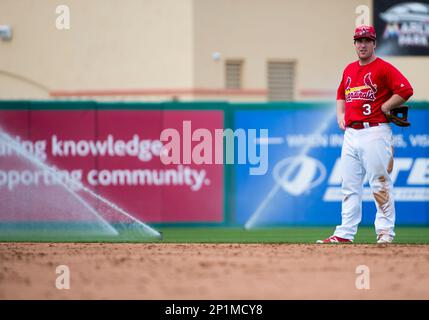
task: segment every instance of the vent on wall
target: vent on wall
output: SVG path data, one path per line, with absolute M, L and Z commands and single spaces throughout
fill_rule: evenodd
M 242 76 L 243 62 L 240 60 L 227 60 L 225 63 L 225 88 L 228 89 L 241 89 L 242 87 Z
M 287 62 L 269 61 L 268 64 L 267 80 L 268 82 L 268 101 L 290 101 L 294 99 L 294 90 L 295 68 L 295 62 Z
M 8 25 L 0 25 L 0 39 L 5 40 L 11 40 L 12 38 L 12 28 Z

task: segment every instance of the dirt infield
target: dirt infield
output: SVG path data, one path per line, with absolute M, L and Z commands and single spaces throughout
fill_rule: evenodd
M 394 245 L 382 247 L 375 245 L 319 245 L 263 244 L 132 244 L 0 243 L 0 299 L 7 299 L 293 299 L 429 299 L 429 245 Z M 69 266 L 71 289 L 59 291 L 55 286 L 56 275 L 55 270 L 58 265 Z M 355 285 L 358 275 L 355 268 L 360 265 L 365 265 L 369 268 L 370 290 L 358 290 Z

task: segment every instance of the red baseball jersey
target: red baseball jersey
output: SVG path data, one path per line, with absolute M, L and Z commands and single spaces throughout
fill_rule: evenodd
M 337 92 L 337 100 L 345 100 L 345 124 L 347 126 L 356 121 L 380 123 L 387 122 L 386 117 L 381 109 L 382 104 L 390 98 L 394 94 L 400 95 L 403 99 L 407 100 L 413 95 L 413 89 L 407 79 L 403 76 L 399 70 L 389 63 L 377 57 L 374 61 L 366 65 L 362 66 L 357 61 L 350 64 L 344 70 L 342 79 Z

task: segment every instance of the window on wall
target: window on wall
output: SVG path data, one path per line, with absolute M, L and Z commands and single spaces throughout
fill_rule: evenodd
M 268 101 L 283 101 L 288 100 L 290 101 L 294 99 L 294 93 L 295 71 L 295 62 L 269 61 L 267 66 L 268 70 L 267 74 L 268 90 Z
M 227 60 L 225 63 L 225 88 L 228 89 L 241 89 L 242 85 L 243 61 L 239 60 Z

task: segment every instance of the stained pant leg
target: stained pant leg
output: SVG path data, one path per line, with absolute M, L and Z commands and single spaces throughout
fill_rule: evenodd
M 377 210 L 375 220 L 375 229 L 377 234 L 384 232 L 394 237 L 395 215 L 395 207 L 393 193 L 393 182 L 389 174 L 391 170 L 393 156 L 391 131 L 390 127 L 385 127 L 378 130 L 377 135 L 362 145 L 362 155 L 364 164 L 368 177 L 369 184 L 372 192 Z

